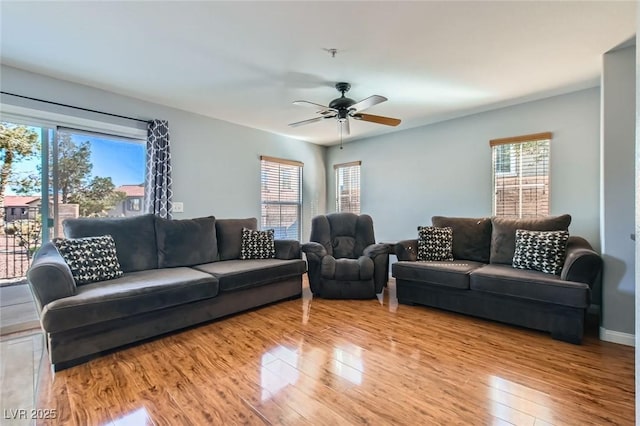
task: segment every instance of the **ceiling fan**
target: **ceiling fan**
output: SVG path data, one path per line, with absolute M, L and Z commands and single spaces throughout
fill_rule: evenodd
M 388 100 L 387 98 L 379 95 L 373 95 L 358 102 L 344 96 L 349 91 L 351 87 L 350 83 L 342 82 L 337 82 L 335 88 L 341 93 L 341 97 L 334 99 L 326 106 L 312 102 L 301 100 L 292 102 L 296 105 L 309 106 L 320 109 L 316 112 L 321 116 L 288 124 L 292 127 L 296 127 L 328 119 L 337 119 L 338 127 L 341 134 L 350 134 L 349 117 L 358 120 L 391 126 L 396 126 L 402 123 L 400 119 L 376 115 L 361 113 L 365 110 L 373 106 Z

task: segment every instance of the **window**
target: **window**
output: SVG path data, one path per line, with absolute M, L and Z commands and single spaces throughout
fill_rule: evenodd
M 142 215 L 141 200 L 144 195 L 144 186 L 139 184 L 145 180 L 145 164 L 146 154 L 145 141 L 107 134 L 75 129 L 58 127 L 56 134 L 56 145 L 51 151 L 56 160 L 52 168 L 56 177 L 52 187 L 58 195 L 57 205 L 53 204 L 58 216 L 65 216 L 77 214 L 82 217 L 108 216 L 112 217 Z
M 351 212 L 356 214 L 360 214 L 360 161 L 334 165 L 336 184 L 336 212 Z
M 261 221 L 262 229 L 274 229 L 275 239 L 300 239 L 300 232 L 302 197 L 301 191 L 302 185 L 302 173 L 303 163 L 295 161 L 261 156 Z
M 489 142 L 492 148 L 494 209 L 493 213 L 497 216 L 533 217 L 538 216 L 545 216 L 549 214 L 549 165 L 551 132 L 493 140 Z
M 141 211 L 141 199 L 139 198 L 130 198 L 132 199 L 128 199 L 128 210 L 131 211 Z

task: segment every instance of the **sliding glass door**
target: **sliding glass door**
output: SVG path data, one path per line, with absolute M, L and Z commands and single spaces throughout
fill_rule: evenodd
M 63 237 L 63 221 L 68 218 L 87 217 L 122 217 L 143 214 L 145 163 L 145 141 L 111 134 L 35 123 L 27 121 L 18 122 L 0 122 L 0 276 L 0 280 L 25 276 L 32 255 L 42 243 L 56 237 Z

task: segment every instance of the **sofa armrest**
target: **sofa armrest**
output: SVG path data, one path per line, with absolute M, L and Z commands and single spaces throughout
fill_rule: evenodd
M 399 262 L 400 261 L 417 261 L 417 253 L 418 239 L 411 239 L 409 240 L 404 240 L 400 241 L 395 244 L 395 254 Z
M 306 254 L 308 259 L 312 258 L 317 261 L 320 261 L 323 257 L 327 255 L 327 252 L 324 246 L 319 243 L 315 242 L 309 242 L 302 245 L 302 251 Z
M 76 285 L 70 269 L 55 247 L 51 242 L 46 242 L 38 251 L 34 257 L 32 264 L 27 273 L 27 278 L 40 310 L 51 301 L 71 296 L 76 293 Z
M 274 240 L 275 246 L 275 258 L 285 260 L 296 259 L 302 259 L 300 242 L 296 240 Z
M 593 250 L 589 243 L 584 239 L 580 237 L 572 236 L 569 240 L 567 247 L 566 256 L 560 278 L 569 281 L 585 283 L 592 287 L 602 270 L 603 262 L 601 256 Z

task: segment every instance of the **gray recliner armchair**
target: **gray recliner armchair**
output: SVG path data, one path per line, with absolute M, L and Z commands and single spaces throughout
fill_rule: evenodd
M 382 291 L 388 280 L 389 247 L 385 244 L 376 244 L 374 234 L 372 217 L 365 215 L 358 215 L 351 213 L 332 213 L 332 214 L 317 216 L 312 219 L 310 242 L 301 246 L 307 257 L 310 288 L 313 294 L 325 298 L 335 298 L 362 299 L 373 298 Z

